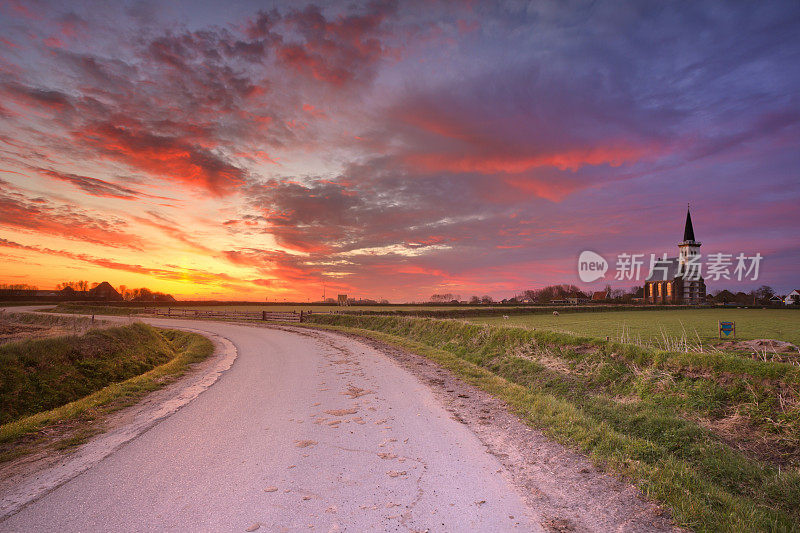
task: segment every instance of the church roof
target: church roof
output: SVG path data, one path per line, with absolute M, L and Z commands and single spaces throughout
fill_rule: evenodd
M 687 215 L 686 219 L 685 226 L 683 241 L 695 241 L 695 239 L 692 222 L 690 212 L 687 207 Z

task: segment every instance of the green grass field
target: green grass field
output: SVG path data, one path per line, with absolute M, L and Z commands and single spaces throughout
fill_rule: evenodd
M 651 342 L 657 346 L 663 342 L 663 335 L 675 339 L 686 335 L 688 341 L 696 343 L 698 336 L 704 344 L 718 340 L 717 321 L 735 321 L 737 340 L 766 339 L 783 340 L 800 346 L 800 311 L 787 309 L 685 309 L 681 310 L 646 311 L 620 311 L 581 313 L 561 313 L 558 317 L 551 314 L 538 314 L 511 316 L 507 319 L 500 317 L 479 317 L 467 319 L 474 323 L 519 327 L 560 332 L 603 339 L 607 336 L 614 340 Z

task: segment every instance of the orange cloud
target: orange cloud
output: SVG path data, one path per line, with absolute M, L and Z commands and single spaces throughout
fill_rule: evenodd
M 450 274 L 442 270 L 424 267 L 419 265 L 412 265 L 409 264 L 405 265 L 383 265 L 381 268 L 385 269 L 393 273 L 400 274 L 419 275 L 423 275 L 448 278 Z
M 615 167 L 627 162 L 634 161 L 644 156 L 648 151 L 638 147 L 602 147 L 595 147 L 571 149 L 547 154 L 528 155 L 522 154 L 511 154 L 487 155 L 463 153 L 457 154 L 448 153 L 432 154 L 410 154 L 405 157 L 406 162 L 419 169 L 431 172 L 475 172 L 483 174 L 519 174 L 538 167 L 553 167 L 558 169 L 575 171 L 584 166 L 608 165 Z
M 6 182 L 0 180 L 0 185 L 4 185 L 4 190 L 0 190 L 0 227 L 8 227 L 26 231 L 46 234 L 113 247 L 125 247 L 133 249 L 142 249 L 144 242 L 140 237 L 119 229 L 126 226 L 125 222 L 114 217 L 103 218 L 71 206 L 53 203 L 41 197 L 31 198 L 10 188 Z
M 147 213 L 151 218 L 135 216 L 132 218 L 140 223 L 157 229 L 176 240 L 186 245 L 192 250 L 202 254 L 214 256 L 219 252 L 210 248 L 198 242 L 188 234 L 176 223 L 154 212 L 151 211 Z
M 86 193 L 93 196 L 129 200 L 134 200 L 138 198 L 149 198 L 153 199 L 175 201 L 174 198 L 152 195 L 100 179 L 68 173 L 55 171 L 51 169 L 30 168 L 43 175 L 51 178 L 69 183 L 82 190 Z
M 129 165 L 157 176 L 193 185 L 198 185 L 219 196 L 227 194 L 245 182 L 245 172 L 209 150 L 176 137 L 162 136 L 147 132 L 105 123 L 92 125 L 83 130 L 74 132 L 73 137 L 96 149 L 107 157 L 122 161 Z

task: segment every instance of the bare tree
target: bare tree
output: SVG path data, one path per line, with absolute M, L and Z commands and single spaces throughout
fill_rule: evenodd
M 540 289 L 531 289 L 523 291 L 523 297 L 539 303 L 546 303 L 556 299 L 563 299 L 578 294 L 582 294 L 582 292 L 577 286 L 569 284 L 563 284 L 559 285 L 552 285 L 544 287 Z
M 769 303 L 771 298 L 776 294 L 773 288 L 767 285 L 761 285 L 755 292 L 757 299 L 762 303 Z

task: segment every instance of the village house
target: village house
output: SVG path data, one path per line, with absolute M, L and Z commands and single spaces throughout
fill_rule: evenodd
M 595 291 L 592 295 L 591 302 L 602 302 L 607 301 L 611 299 L 609 291 Z
M 120 293 L 109 283 L 105 281 L 98 284 L 90 290 L 76 290 L 68 285 L 58 292 L 58 299 L 69 301 L 83 300 L 96 301 L 123 301 L 124 299 Z
M 799 301 L 800 301 L 800 290 L 794 290 L 787 295 L 786 295 L 782 302 L 786 305 L 793 305 Z
M 582 292 L 580 291 L 573 291 L 568 293 L 565 298 L 559 299 L 554 299 L 550 301 L 551 304 L 568 305 L 576 305 L 586 303 L 590 301 L 590 297 Z
M 687 210 L 683 241 L 678 244 L 679 250 L 679 256 L 675 258 L 662 259 L 655 262 L 651 272 L 645 283 L 644 302 L 650 304 L 700 304 L 705 301 L 706 293 L 706 287 L 703 279 L 698 272 L 692 272 L 692 262 L 697 255 L 701 244 L 695 240 L 690 211 Z
M 89 299 L 93 300 L 116 301 L 121 301 L 124 299 L 115 288 L 105 281 L 86 292 L 88 292 Z

